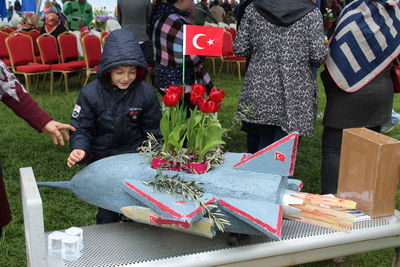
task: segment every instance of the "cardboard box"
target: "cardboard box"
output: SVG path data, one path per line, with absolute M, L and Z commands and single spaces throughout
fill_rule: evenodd
M 356 128 L 352 129 L 345 129 L 343 133 L 338 186 L 337 197 L 353 200 L 357 202 L 357 208 L 372 217 L 390 216 L 394 213 L 396 201 L 397 187 L 397 183 L 399 174 L 400 158 L 400 141 L 365 128 Z

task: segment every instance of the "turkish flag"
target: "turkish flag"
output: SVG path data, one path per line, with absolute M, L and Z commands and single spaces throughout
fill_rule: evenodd
M 283 153 L 277 152 L 275 152 L 275 160 L 281 161 L 284 162 L 286 161 L 286 157 Z
M 192 55 L 215 56 L 221 56 L 222 53 L 223 37 L 224 28 L 220 27 L 199 26 L 195 25 L 184 25 L 183 46 L 183 55 Z

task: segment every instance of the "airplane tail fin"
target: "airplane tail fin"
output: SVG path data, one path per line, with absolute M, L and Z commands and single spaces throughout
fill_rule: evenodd
M 297 147 L 299 135 L 296 131 L 293 133 L 288 135 L 272 144 L 257 152 L 249 156 L 244 156 L 241 161 L 234 165 L 235 168 L 245 170 L 264 173 L 275 174 L 283 176 L 289 176 L 293 175 L 297 151 Z
M 70 190 L 71 188 L 71 182 L 69 181 L 56 181 L 54 182 L 37 182 L 37 185 L 43 187 L 48 187 L 55 188 L 66 189 Z

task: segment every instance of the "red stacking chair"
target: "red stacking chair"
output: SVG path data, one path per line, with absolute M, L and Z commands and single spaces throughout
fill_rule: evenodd
M 8 68 L 9 67 L 11 66 L 9 55 L 7 50 L 6 43 L 5 41 L 8 36 L 9 38 L 9 34 L 6 32 L 0 31 L 0 58 Z
M 96 74 L 98 66 L 100 62 L 101 54 L 101 43 L 100 38 L 94 35 L 86 35 L 81 39 L 84 56 L 86 64 L 86 78 L 84 84 L 88 84 L 87 83 L 91 74 Z
M 101 42 L 103 48 L 105 43 L 105 42 L 107 38 L 110 33 L 111 32 L 102 32 L 101 35 Z
M 58 37 L 58 43 L 60 51 L 61 61 L 62 62 L 72 62 L 70 61 L 78 62 L 81 66 L 81 68 L 85 68 L 86 64 L 84 60 L 78 60 L 80 59 L 78 47 L 78 40 L 76 36 L 72 33 L 68 32 L 63 32 L 65 33 L 61 33 Z
M 41 62 L 40 52 L 36 41 L 38 37 L 40 34 L 40 32 L 36 30 L 32 30 L 30 31 L 19 31 L 19 33 L 28 35 L 29 36 L 32 38 L 33 46 L 34 50 L 35 60 L 37 63 Z
M 89 35 L 89 32 L 87 31 L 80 33 L 80 39 L 81 39 L 87 35 Z
M 227 28 L 226 31 L 227 31 L 231 34 L 232 38 L 232 40 L 233 42 L 236 38 L 236 30 L 233 28 Z
M 65 90 L 67 93 L 69 89 L 68 84 L 68 73 L 82 71 L 83 68 L 79 62 L 75 62 L 73 61 L 65 63 L 60 63 L 60 56 L 58 52 L 57 42 L 54 36 L 47 34 L 42 34 L 37 38 L 37 42 L 41 57 L 42 64 L 49 64 L 51 72 L 53 78 L 53 73 L 62 73 L 61 80 L 64 76 Z M 51 82 L 51 91 L 53 87 L 53 79 Z
M 226 31 L 224 31 L 223 42 L 222 54 L 221 59 L 221 63 L 219 71 L 218 76 L 219 77 L 223 67 L 224 63 L 227 63 L 228 73 L 229 71 L 229 64 L 234 63 L 236 63 L 238 71 L 238 77 L 240 81 L 241 79 L 241 63 L 245 63 L 247 58 L 243 57 L 239 57 L 235 56 L 233 52 L 232 37 L 230 33 Z
M 23 75 L 25 78 L 25 87 L 29 92 L 30 84 L 30 77 L 35 75 L 44 74 L 44 75 L 50 72 L 52 77 L 50 69 L 50 65 L 44 64 L 35 64 L 35 60 L 33 52 L 33 47 L 32 38 L 23 34 L 17 33 L 6 38 L 6 46 L 10 57 L 11 63 L 11 68 L 14 73 Z
M 1 31 L 8 33 L 9 34 L 14 31 L 15 31 L 15 29 L 11 27 L 6 27 L 1 29 L 3 30 Z

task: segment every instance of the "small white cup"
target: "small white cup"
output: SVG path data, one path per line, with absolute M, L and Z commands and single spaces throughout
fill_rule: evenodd
M 62 239 L 61 246 L 61 257 L 63 260 L 74 261 L 78 259 L 81 255 L 80 251 L 79 238 L 78 236 L 68 235 L 64 235 L 66 236 Z
M 66 235 L 65 233 L 58 231 L 54 231 L 48 235 L 48 254 L 52 256 L 57 258 L 61 258 L 62 246 L 62 240 Z
M 82 228 L 75 227 L 71 227 L 67 229 L 66 228 L 65 233 L 69 235 L 78 236 L 79 238 L 79 242 L 80 250 L 84 249 L 83 248 L 83 232 Z

